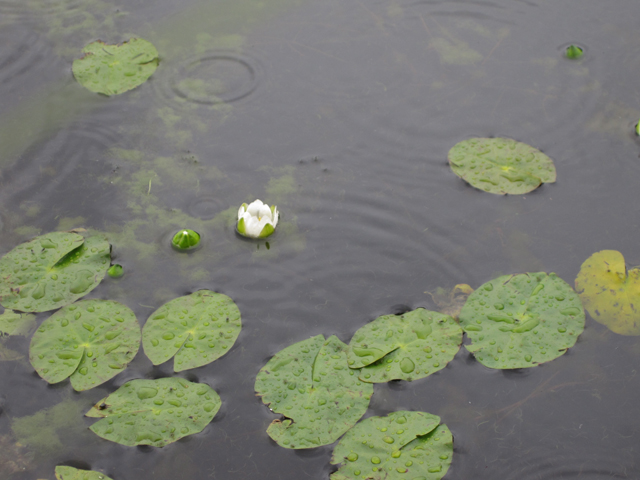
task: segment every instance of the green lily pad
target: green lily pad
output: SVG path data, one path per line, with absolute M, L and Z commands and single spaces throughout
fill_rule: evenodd
M 72 467 L 66 466 L 56 466 L 55 471 L 56 479 L 59 480 L 112 480 L 111 478 L 99 472 L 86 470 L 77 469 Z
M 72 67 L 73 75 L 79 83 L 92 92 L 101 93 L 108 96 L 120 94 L 135 88 L 145 82 L 155 71 L 159 63 L 159 55 L 154 45 L 143 39 L 133 38 L 119 45 L 112 45 L 99 41 L 88 44 L 83 49 L 84 57 L 74 60 Z
M 53 232 L 33 239 L 16 247 L 0 259 L 0 302 L 5 308 L 27 312 L 42 312 L 55 309 L 71 303 L 92 291 L 103 279 L 110 263 L 110 244 L 101 236 L 92 236 L 85 239 L 80 234 L 69 232 Z
M 232 299 L 225 295 L 206 290 L 201 290 L 192 294 L 174 299 L 163 305 L 150 316 L 143 328 L 142 337 L 144 351 L 154 365 L 162 364 L 174 356 L 174 371 L 177 372 L 206 365 L 228 352 L 235 342 L 241 330 L 241 320 L 240 311 Z
M 438 416 L 423 412 L 397 411 L 385 417 L 371 417 L 359 423 L 343 437 L 333 451 L 331 464 L 342 464 L 337 471 L 330 476 L 332 480 L 358 480 L 364 478 L 368 480 L 403 480 L 407 479 L 438 480 L 445 475 L 451 464 L 453 452 L 453 440 L 451 432 L 446 425 L 441 424 Z
M 274 412 L 285 416 L 284 420 L 274 420 L 268 428 L 267 434 L 282 447 L 295 449 L 310 448 L 333 443 L 362 417 L 368 407 L 373 390 L 373 386 L 358 379 L 358 371 L 349 369 L 347 365 L 347 346 L 333 335 L 326 341 L 321 334 L 285 348 L 272 357 L 256 376 L 255 390 L 262 400 Z
M 7 309 L 0 316 L 0 336 L 28 336 L 35 328 L 36 323 L 35 320 L 35 316 L 30 314 L 20 314 Z
M 127 307 L 117 302 L 106 300 L 83 300 L 63 308 L 44 321 L 32 337 L 30 348 L 30 362 L 40 376 L 49 383 L 56 383 L 70 377 L 71 384 L 76 391 L 87 390 L 103 383 L 120 373 L 135 356 L 140 346 L 140 328 L 134 313 Z
M 636 268 L 627 271 L 624 258 L 620 252 L 612 250 L 603 250 L 592 255 L 583 263 L 575 282 L 575 287 L 586 309 L 593 319 L 609 328 L 613 332 L 623 335 L 635 336 L 640 335 L 640 313 L 635 305 L 640 305 L 640 269 Z
M 554 274 L 541 272 L 502 276 L 480 286 L 469 297 L 459 316 L 459 323 L 472 341 L 471 345 L 464 345 L 482 364 L 490 368 L 505 369 L 528 368 L 554 359 L 565 353 L 567 349 L 573 346 L 584 329 L 585 315 L 579 297 L 568 284 Z
M 220 396 L 206 384 L 193 383 L 180 378 L 164 378 L 155 380 L 140 379 L 127 382 L 115 392 L 98 402 L 85 416 L 101 419 L 90 427 L 93 432 L 105 439 L 127 446 L 144 445 L 162 447 L 178 440 L 183 437 L 201 432 L 212 420 L 221 406 Z
M 478 189 L 495 194 L 523 194 L 532 191 L 543 183 L 554 183 L 556 179 L 556 171 L 553 161 L 547 156 L 535 148 L 523 143 L 508 138 L 472 138 L 458 143 L 449 152 L 448 157 L 451 168 L 455 174 Z
M 361 369 L 359 378 L 366 382 L 379 383 L 397 379 L 410 381 L 425 377 L 445 367 L 458 351 L 462 342 L 462 330 L 452 317 L 420 308 L 402 315 L 385 315 L 377 318 L 357 331 L 349 344 L 348 363 L 351 368 Z

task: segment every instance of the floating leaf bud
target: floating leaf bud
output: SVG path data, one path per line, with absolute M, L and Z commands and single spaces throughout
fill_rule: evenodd
M 636 135 L 640 136 L 640 119 L 636 125 L 636 128 L 635 129 Z
M 200 241 L 200 234 L 190 229 L 183 229 L 174 235 L 172 242 L 173 247 L 179 250 L 189 250 L 194 248 L 199 245 Z
M 243 203 L 239 209 L 238 214 L 237 230 L 241 235 L 251 238 L 265 238 L 269 236 L 274 232 L 278 222 L 279 217 L 279 213 L 276 206 L 269 206 L 258 199 L 250 204 Z
M 124 275 L 123 267 L 122 266 L 118 264 L 114 264 L 109 268 L 107 272 L 109 276 L 113 278 L 118 278 Z
M 584 52 L 582 48 L 572 44 L 566 48 L 566 57 L 570 59 L 576 59 L 581 58 Z

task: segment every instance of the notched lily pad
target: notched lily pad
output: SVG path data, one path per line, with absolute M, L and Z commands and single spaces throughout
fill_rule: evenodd
M 399 411 L 384 417 L 371 417 L 359 423 L 343 437 L 333 451 L 331 464 L 342 464 L 337 471 L 331 475 L 331 480 L 353 480 L 365 478 L 369 480 L 395 480 L 406 479 L 439 480 L 446 474 L 451 464 L 453 452 L 453 439 L 450 431 L 446 425 L 441 424 L 438 416 L 423 412 Z
M 640 335 L 640 269 L 636 268 L 627 270 L 624 258 L 620 252 L 612 250 L 603 250 L 592 255 L 583 263 L 575 282 L 575 287 L 586 309 L 591 317 L 614 332 L 623 335 L 635 336 Z
M 472 138 L 458 143 L 449 151 L 448 158 L 451 168 L 455 174 L 478 189 L 491 193 L 500 194 L 523 194 L 532 191 L 543 183 L 554 183 L 556 179 L 556 171 L 553 161 L 547 156 L 532 146 L 506 138 Z
M 554 359 L 565 353 L 567 349 L 573 346 L 584 329 L 585 315 L 579 297 L 568 284 L 554 274 L 541 272 L 502 276 L 482 285 L 470 295 L 459 317 L 460 324 L 472 341 L 471 345 L 464 345 L 482 364 L 490 368 L 505 369 L 528 368 Z
M 154 45 L 143 39 L 133 38 L 119 45 L 112 45 L 99 41 L 88 44 L 83 49 L 84 57 L 74 60 L 72 68 L 73 74 L 77 81 L 90 91 L 110 96 L 119 94 L 135 88 L 145 82 L 155 71 L 159 63 L 159 55 Z
M 30 349 L 30 362 L 40 376 L 49 383 L 56 383 L 70 377 L 71 384 L 76 391 L 87 390 L 103 383 L 120 373 L 135 356 L 139 348 L 140 340 L 140 328 L 134 313 L 127 307 L 117 302 L 105 300 L 83 300 L 63 308 L 44 321 L 32 338 Z
M 273 420 L 267 431 L 268 435 L 281 446 L 294 449 L 311 448 L 329 444 L 335 441 L 358 421 L 366 411 L 373 391 L 373 385 L 358 380 L 358 371 L 349 369 L 347 365 L 347 346 L 333 335 L 325 341 L 322 334 L 309 339 L 296 343 L 278 352 L 259 372 L 256 379 L 255 390 L 265 404 L 274 412 L 285 416 L 284 420 Z
M 55 309 L 68 304 L 87 294 L 97 286 L 103 279 L 110 262 L 110 244 L 101 236 L 92 236 L 85 239 L 80 234 L 69 232 L 53 232 L 33 239 L 16 247 L 0 259 L 0 304 L 6 308 L 26 312 L 42 312 Z
M 350 368 L 360 369 L 360 379 L 366 382 L 377 383 L 398 379 L 410 381 L 425 377 L 445 367 L 458 351 L 462 342 L 462 330 L 452 317 L 420 308 L 401 315 L 385 315 L 377 318 L 357 331 L 349 344 L 348 361 Z
M 135 380 L 128 382 L 113 393 L 100 401 L 88 412 L 86 417 L 102 418 L 90 427 L 93 432 L 105 439 L 127 446 L 144 445 L 162 447 L 178 440 L 183 437 L 201 432 L 212 420 L 221 406 L 220 396 L 206 384 L 193 383 L 180 378 L 163 378 L 155 380 Z
M 112 480 L 111 478 L 99 472 L 86 470 L 77 469 L 73 467 L 67 466 L 56 466 L 55 471 L 56 479 L 59 480 Z
M 35 320 L 35 316 L 30 314 L 22 314 L 14 312 L 11 310 L 7 309 L 0 316 L 0 336 L 28 336 L 35 328 L 36 323 Z
M 192 294 L 174 299 L 162 306 L 150 316 L 143 328 L 142 337 L 144 351 L 154 365 L 162 364 L 174 356 L 174 371 L 177 372 L 206 365 L 228 352 L 235 342 L 241 330 L 241 320 L 240 311 L 232 299 L 225 295 L 207 290 L 201 290 Z

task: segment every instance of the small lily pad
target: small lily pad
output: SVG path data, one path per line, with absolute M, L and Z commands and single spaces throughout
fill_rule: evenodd
M 99 472 L 86 470 L 77 469 L 72 467 L 66 466 L 56 466 L 55 471 L 56 479 L 59 480 L 112 480 L 111 478 Z
M 134 313 L 127 307 L 117 302 L 106 300 L 83 300 L 63 308 L 44 321 L 32 337 L 30 349 L 30 362 L 40 376 L 49 383 L 56 383 L 70 377 L 71 384 L 76 391 L 87 390 L 103 383 L 120 373 L 135 356 L 139 348 L 140 340 L 140 328 Z
M 333 443 L 362 417 L 366 411 L 373 391 L 373 386 L 358 379 L 358 371 L 349 369 L 347 365 L 347 346 L 333 335 L 326 342 L 322 334 L 309 339 L 296 343 L 278 352 L 259 372 L 256 379 L 255 390 L 265 404 L 274 412 L 285 416 L 284 420 L 273 420 L 267 431 L 268 435 L 282 447 L 295 449 L 310 448 Z
M 458 143 L 449 152 L 448 157 L 451 168 L 455 174 L 478 189 L 495 194 L 522 194 L 530 192 L 538 187 L 543 183 L 553 183 L 556 179 L 556 171 L 553 161 L 547 156 L 532 146 L 506 138 L 472 138 Z
M 20 314 L 7 309 L 0 316 L 0 336 L 28 336 L 35 328 L 36 323 L 35 320 L 35 316 L 30 314 Z
M 584 329 L 585 315 L 579 297 L 568 284 L 554 274 L 541 272 L 502 276 L 482 285 L 470 295 L 460 314 L 460 324 L 472 341 L 471 345 L 464 345 L 482 364 L 490 368 L 505 369 L 528 368 L 554 359 L 565 353 L 567 349 L 573 346 Z
M 135 88 L 145 82 L 155 71 L 159 63 L 159 55 L 154 45 L 143 39 L 133 38 L 119 45 L 108 44 L 98 41 L 86 45 L 83 50 L 84 57 L 74 60 L 72 67 L 73 75 L 79 83 L 92 92 L 101 93 L 108 96 L 120 94 Z
M 640 335 L 640 275 L 640 269 L 634 268 L 627 271 L 624 258 L 620 252 L 613 250 L 603 250 L 592 255 L 583 263 L 575 282 L 575 287 L 586 309 L 593 319 L 609 328 L 613 332 L 623 335 L 635 336 Z
M 445 367 L 458 351 L 462 342 L 462 330 L 452 317 L 420 308 L 401 315 L 385 315 L 377 318 L 357 331 L 349 344 L 348 363 L 351 368 L 361 369 L 359 378 L 366 382 L 379 383 L 397 379 L 410 381 L 425 377 Z
M 447 472 L 451 464 L 453 452 L 453 440 L 451 432 L 446 425 L 440 423 L 440 417 L 428 413 L 407 411 L 396 411 L 385 417 L 371 417 L 359 423 L 343 437 L 333 451 L 331 464 L 341 464 L 340 469 L 331 475 L 331 480 L 353 480 L 365 478 L 369 480 L 403 480 L 407 479 L 440 480 Z
M 232 299 L 225 295 L 207 290 L 201 290 L 189 295 L 177 298 L 163 305 L 150 316 L 143 328 L 142 337 L 144 351 L 154 365 L 162 364 L 174 356 L 174 371 L 177 372 L 206 365 L 228 352 L 235 342 L 241 330 L 241 320 L 240 311 Z
M 0 259 L 0 302 L 5 308 L 27 312 L 42 312 L 55 309 L 71 303 L 92 291 L 103 279 L 110 263 L 110 244 L 101 236 L 92 236 L 85 239 L 80 234 L 69 232 L 53 232 L 33 239 L 16 247 Z
M 85 416 L 101 419 L 90 427 L 93 432 L 105 439 L 127 446 L 144 445 L 163 447 L 186 436 L 201 432 L 212 420 L 221 406 L 220 396 L 206 384 L 193 383 L 180 378 L 163 378 L 155 380 L 140 379 L 127 382 L 115 392 L 98 402 Z

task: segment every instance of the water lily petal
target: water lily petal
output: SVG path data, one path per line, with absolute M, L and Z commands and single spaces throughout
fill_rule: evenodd
M 262 208 L 263 202 L 258 199 L 248 205 L 247 210 L 247 212 L 253 216 L 258 216 L 261 206 Z
M 274 230 L 277 225 L 279 217 L 279 213 L 276 206 L 273 206 L 272 209 L 273 209 L 272 214 L 272 224 L 274 228 Z
M 251 216 L 247 219 L 245 216 L 245 235 L 249 237 L 256 238 L 258 237 L 264 225 L 260 225 L 260 221 L 255 216 Z
M 258 214 L 258 219 L 267 218 L 272 221 L 272 214 L 271 210 L 269 206 L 265 204 L 263 204 L 260 208 Z

